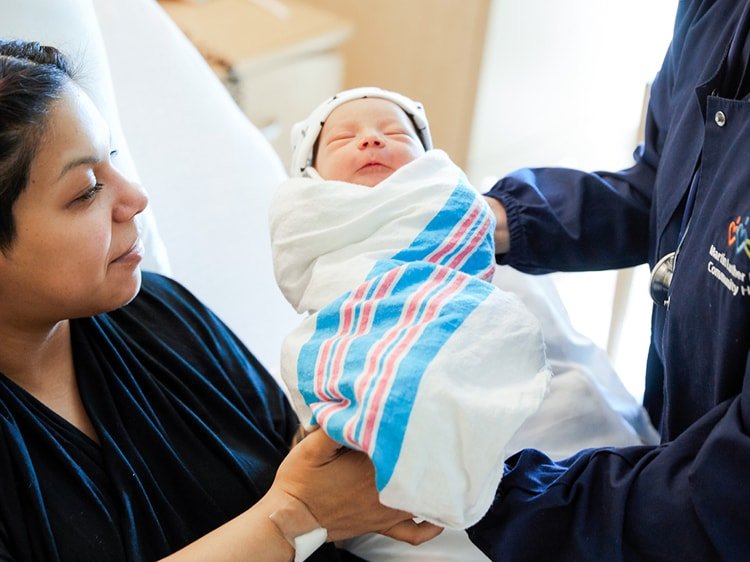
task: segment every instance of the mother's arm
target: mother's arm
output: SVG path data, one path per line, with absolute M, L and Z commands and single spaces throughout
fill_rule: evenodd
M 275 562 L 292 560 L 295 552 L 281 530 L 270 518 L 275 512 L 274 521 L 283 516 L 293 523 L 314 519 L 328 531 L 328 540 L 339 540 L 370 532 L 377 532 L 413 544 L 425 542 L 440 533 L 440 528 L 425 522 L 417 524 L 412 519 L 411 514 L 382 506 L 378 500 L 372 463 L 365 454 L 345 449 L 330 439 L 321 431 L 315 431 L 294 448 L 281 465 L 271 488 L 262 499 L 249 509 L 220 527 L 165 559 L 172 562 L 197 560 L 204 561 L 224 561 L 247 560 L 249 555 L 257 562 Z

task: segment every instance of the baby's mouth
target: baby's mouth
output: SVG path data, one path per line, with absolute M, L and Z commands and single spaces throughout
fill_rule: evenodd
M 376 161 L 372 161 L 374 162 L 369 162 L 360 168 L 361 169 L 366 169 L 374 167 L 384 167 L 384 164 L 381 163 Z

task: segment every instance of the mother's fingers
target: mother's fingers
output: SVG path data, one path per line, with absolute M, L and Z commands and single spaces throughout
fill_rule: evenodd
M 323 431 L 317 427 L 311 430 L 307 430 L 296 446 L 303 450 L 309 461 L 315 465 L 324 465 L 333 460 L 346 449 L 332 439 Z M 301 455 L 301 452 L 296 453 Z
M 406 520 L 397 524 L 385 531 L 381 531 L 380 534 L 414 545 L 418 545 L 428 541 L 439 535 L 443 530 L 443 528 L 425 521 L 418 523 L 412 520 Z
M 377 532 L 413 544 L 420 544 L 440 534 L 440 528 L 428 523 L 415 524 L 411 514 L 381 505 L 375 483 L 374 468 L 369 458 L 363 453 L 347 449 L 329 438 L 322 430 L 316 430 L 305 437 L 298 445 L 293 448 L 278 470 L 274 487 L 289 496 L 296 498 L 304 504 L 321 526 L 327 529 L 329 540 L 339 540 L 370 532 Z

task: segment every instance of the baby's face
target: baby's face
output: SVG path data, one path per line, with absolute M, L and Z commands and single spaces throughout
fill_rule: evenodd
M 395 103 L 379 98 L 364 98 L 345 103 L 334 110 L 327 118 L 320 134 L 315 168 L 322 178 L 329 180 L 338 180 L 372 187 L 387 178 L 396 170 L 415 159 L 425 152 L 411 121 L 405 112 Z

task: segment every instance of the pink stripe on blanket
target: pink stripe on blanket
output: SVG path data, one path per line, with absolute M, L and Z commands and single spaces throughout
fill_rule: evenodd
M 424 299 L 433 287 L 438 286 L 450 271 L 441 267 L 421 286 L 419 291 L 409 297 L 409 301 L 405 304 L 406 313 L 402 315 L 400 323 L 390 328 L 378 342 L 368 353 L 364 370 L 360 375 L 354 386 L 355 398 L 359 404 L 363 404 L 368 384 L 377 371 L 377 366 L 384 351 L 390 344 L 403 328 L 404 324 L 410 322 Z M 315 411 L 318 422 L 322 425 L 337 412 L 343 410 L 350 402 L 340 402 L 328 404 Z M 348 421 L 343 434 L 349 445 L 358 448 L 354 436 L 352 423 L 356 425 L 359 416 L 355 416 Z M 373 306 L 373 301 L 377 302 L 385 296 L 385 290 L 379 290 L 373 299 L 366 302 L 364 306 Z M 396 273 L 402 273 L 406 268 L 395 268 L 387 272 L 386 277 L 395 277 Z M 354 337 L 365 335 L 364 325 L 360 323 L 360 328 Z M 336 383 L 340 379 L 343 369 L 335 373 Z M 380 289 L 389 288 L 392 284 L 384 281 Z M 339 337 L 340 332 L 330 340 Z
M 351 325 L 353 314 L 353 306 L 362 300 L 372 282 L 361 285 L 348 297 L 342 306 L 340 313 L 344 317 L 340 320 L 339 327 L 340 325 L 339 333 L 333 338 L 328 339 L 323 345 L 314 369 L 314 391 L 316 396 L 322 400 L 341 398 L 335 385 L 325 384 L 328 377 L 328 370 L 330 369 L 329 356 L 331 353 L 331 348 L 341 334 L 348 332 Z M 319 376 L 325 372 L 326 376 Z
M 472 227 L 480 212 L 480 207 L 475 203 L 473 203 L 468 213 L 458 225 L 451 232 L 437 249 L 425 257 L 425 261 L 433 263 L 439 263 L 444 256 L 458 246 L 468 230 Z
M 331 404 L 335 407 L 324 416 L 329 417 L 339 409 L 346 407 L 350 402 L 341 393 L 338 385 L 343 373 L 343 361 L 352 342 L 363 335 L 369 332 L 378 301 L 391 291 L 401 274 L 399 269 L 390 270 L 381 278 L 375 278 L 360 285 L 342 305 L 343 320 L 337 333 L 326 340 L 318 357 L 315 368 L 315 395 L 322 401 L 333 399 L 346 401 L 345 402 Z M 360 304 L 364 299 L 365 301 L 357 323 L 352 331 L 352 321 L 354 308 Z M 374 296 L 365 300 L 366 295 L 377 281 L 380 281 Z M 332 346 L 335 346 L 333 360 L 329 360 Z M 319 423 L 324 421 L 316 411 Z M 325 377 L 317 375 L 325 372 Z
M 341 313 L 344 317 L 340 324 L 339 332 L 333 338 L 326 341 L 326 347 L 334 346 L 334 356 L 332 361 L 322 363 L 322 367 L 325 371 L 325 384 L 328 396 L 343 399 L 344 397 L 339 390 L 338 383 L 342 360 L 348 348 L 352 337 L 345 337 L 345 333 L 350 335 L 352 326 L 355 333 L 360 332 L 362 324 L 369 325 L 371 306 L 368 300 L 364 305 L 357 325 L 355 327 L 353 321 L 355 307 L 361 303 L 373 284 L 372 280 L 359 286 L 349 299 L 342 304 Z
M 479 277 L 483 280 L 487 282 L 492 282 L 496 269 L 495 263 L 491 263 L 484 271 L 479 274 Z
M 448 265 L 451 268 L 459 270 L 481 244 L 484 240 L 489 228 L 491 221 L 489 216 L 486 216 L 468 244 L 465 245 L 464 249 L 455 256 Z
M 438 315 L 444 303 L 463 288 L 468 281 L 468 276 L 459 276 L 441 290 L 432 298 L 428 300 L 427 296 L 432 289 L 441 285 L 448 270 L 442 269 L 427 283 L 425 288 L 411 297 L 406 313 L 400 323 L 392 328 L 382 343 L 374 350 L 369 362 L 370 366 L 357 384 L 359 392 L 355 393 L 359 402 L 363 407 L 356 419 L 350 419 L 344 432 L 347 441 L 354 443 L 359 439 L 362 450 L 372 453 L 381 417 L 386 404 L 388 394 L 403 359 L 429 323 Z M 367 396 L 363 396 L 374 377 L 376 388 Z M 356 429 L 359 418 L 364 418 L 365 424 L 356 435 Z M 386 356 L 384 352 L 391 343 L 398 342 Z M 374 365 L 383 364 L 381 372 L 377 372 Z M 417 316 L 418 310 L 424 309 L 421 316 Z M 425 300 L 428 306 L 421 306 Z
M 460 276 L 431 301 L 426 312 L 420 321 L 410 327 L 402 340 L 387 359 L 384 373 L 377 382 L 377 386 L 373 396 L 373 402 L 369 409 L 373 413 L 365 417 L 366 422 L 361 439 L 364 450 L 372 454 L 383 412 L 385 408 L 388 394 L 393 383 L 400 364 L 411 348 L 413 343 L 418 340 L 427 326 L 439 313 L 445 303 L 463 288 L 468 281 L 466 277 Z

